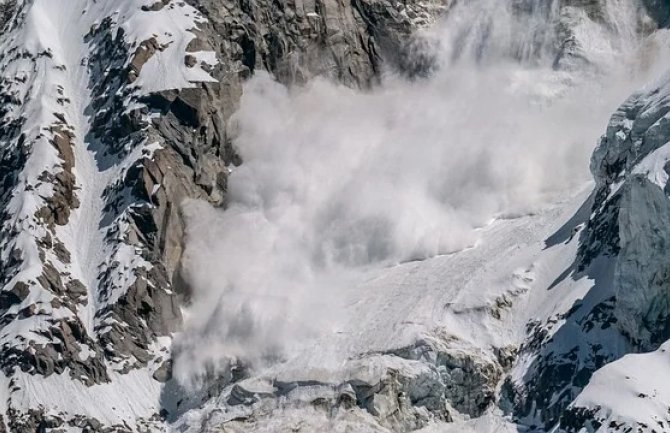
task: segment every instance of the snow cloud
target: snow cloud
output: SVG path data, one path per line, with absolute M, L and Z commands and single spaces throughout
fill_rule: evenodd
M 496 218 L 509 218 L 534 211 L 588 181 L 588 158 L 611 113 L 635 86 L 630 70 L 599 46 L 600 65 L 559 70 L 539 52 L 529 53 L 543 31 L 518 35 L 519 29 L 535 28 L 509 19 L 506 26 L 493 29 L 496 47 L 486 41 L 483 35 L 491 32 L 492 16 L 482 18 L 473 4 L 491 5 L 487 1 L 468 2 L 425 37 L 437 41 L 439 66 L 429 79 L 411 81 L 389 74 L 379 88 L 358 92 L 319 78 L 302 87 L 287 88 L 261 72 L 247 83 L 239 110 L 233 118 L 234 142 L 245 163 L 233 170 L 229 180 L 229 205 L 225 211 L 192 201 L 183 206 L 189 223 L 184 269 L 194 293 L 183 335 L 175 342 L 175 375 L 188 383 L 208 369 L 228 366 L 238 360 L 259 369 L 310 343 L 313 336 L 336 331 L 341 320 L 349 320 L 340 293 L 351 288 L 361 270 L 458 251 L 476 245 L 478 229 Z M 592 28 L 586 34 L 604 38 Z M 552 41 L 541 41 L 548 52 Z M 612 52 L 622 48 L 607 43 Z

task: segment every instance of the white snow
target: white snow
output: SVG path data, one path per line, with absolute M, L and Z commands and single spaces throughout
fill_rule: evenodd
M 12 375 L 19 389 L 9 395 L 9 405 L 19 408 L 41 406 L 57 413 L 63 413 L 67 419 L 76 414 L 85 414 L 96 418 L 105 425 L 121 424 L 134 425 L 142 418 L 147 419 L 159 411 L 160 383 L 155 381 L 147 370 L 133 370 L 126 374 L 113 373 L 110 383 L 97 384 L 89 387 L 78 381 L 71 378 L 68 371 L 60 375 L 54 374 L 39 380 L 28 374 L 20 373 Z
M 404 360 L 394 357 L 364 355 L 408 346 L 420 339 L 433 339 L 450 351 L 462 351 L 477 358 L 495 359 L 494 347 L 519 346 L 526 338 L 525 327 L 529 320 L 541 319 L 566 311 L 594 285 L 588 277 L 575 281 L 568 277 L 552 287 L 552 283 L 573 263 L 576 252 L 578 233 L 568 239 L 573 227 L 562 227 L 584 202 L 590 183 L 578 194 L 548 206 L 534 214 L 506 220 L 496 220 L 480 230 L 478 245 L 460 252 L 368 271 L 343 296 L 347 308 L 346 316 L 330 331 L 289 348 L 286 361 L 255 372 L 255 377 L 286 382 L 314 380 L 323 383 L 342 383 L 353 378 L 374 383 L 388 368 L 412 377 L 428 367 L 421 362 Z M 515 427 L 499 413 L 493 412 L 476 421 L 457 417 L 454 424 L 437 423 L 426 428 L 425 432 L 513 432 Z M 196 432 L 203 419 L 225 422 L 240 414 L 233 407 L 219 413 L 215 402 L 199 410 L 188 411 L 174 427 L 176 432 L 189 426 Z M 281 431 L 302 416 L 306 426 L 313 422 L 316 429 L 325 427 L 318 413 L 310 415 L 308 409 L 294 412 L 288 411 L 272 415 L 270 427 L 258 427 L 259 431 Z M 513 303 L 499 318 L 492 317 L 489 309 L 501 295 L 511 296 Z M 329 427 L 345 429 L 346 424 L 365 432 L 365 421 L 346 418 L 340 421 L 330 420 Z M 546 242 L 556 233 L 562 241 L 548 247 Z M 369 431 L 385 431 L 376 426 Z
M 154 1 L 147 1 L 123 2 L 116 6 L 118 19 L 126 33 L 126 40 L 135 45 L 154 36 L 165 49 L 157 52 L 143 67 L 139 79 L 135 82 L 141 87 L 143 94 L 168 89 L 177 89 L 193 87 L 196 82 L 216 81 L 198 65 L 192 68 L 185 67 L 184 58 L 188 44 L 195 36 L 190 30 L 195 29 L 203 20 L 197 10 L 183 2 L 172 2 L 159 11 L 140 13 L 136 13 L 141 3 L 149 5 Z M 213 52 L 202 52 L 197 54 L 197 58 L 212 66 L 217 63 L 216 58 Z M 110 16 L 109 12 L 103 15 L 97 14 L 99 16 Z M 117 2 L 109 2 L 110 6 Z
M 664 145 L 648 155 L 639 163 L 635 167 L 632 171 L 633 174 L 641 174 L 646 175 L 649 180 L 660 187 L 665 189 L 668 179 L 668 174 L 665 170 L 665 166 L 670 159 L 670 142 L 668 145 Z
M 596 409 L 598 418 L 604 419 L 602 431 L 606 431 L 611 422 L 633 426 L 638 426 L 642 423 L 661 431 L 666 431 L 670 426 L 670 386 L 670 342 L 666 342 L 657 351 L 641 354 L 630 354 L 605 366 L 595 373 L 589 383 L 574 402 L 572 406 Z

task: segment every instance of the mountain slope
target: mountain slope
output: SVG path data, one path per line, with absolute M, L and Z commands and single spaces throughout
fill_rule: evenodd
M 611 258 L 613 276 L 608 288 L 610 299 L 601 316 L 621 335 L 628 352 L 648 352 L 640 355 L 629 355 L 600 369 L 571 406 L 571 413 L 576 413 L 596 430 L 635 428 L 642 431 L 663 430 L 667 428 L 668 418 L 663 382 L 665 353 L 668 338 L 667 283 L 667 259 L 665 233 L 667 202 L 667 159 L 668 134 L 665 117 L 667 113 L 668 83 L 667 76 L 630 97 L 613 116 L 606 133 L 593 156 L 591 164 L 596 180 L 597 198 L 587 230 L 599 230 L 606 235 L 590 235 L 600 239 L 600 250 L 595 252 Z M 588 261 L 594 251 L 583 248 L 583 260 Z
M 243 78 L 260 62 L 278 63 L 288 53 L 271 49 L 273 59 L 266 59 L 266 41 L 255 54 L 256 35 L 232 41 L 233 22 L 217 28 L 226 39 L 213 32 L 214 18 L 207 20 L 196 9 L 179 1 L 63 2 L 30 0 L 2 2 L 1 72 L 1 201 L 2 355 L 0 364 L 7 378 L 3 424 L 12 432 L 71 425 L 97 430 L 106 424 L 132 430 L 159 419 L 161 382 L 169 375 L 169 337 L 182 323 L 177 293 L 187 294 L 177 274 L 184 232 L 178 204 L 187 196 L 221 204 L 225 190 L 226 166 L 237 159 L 226 136 L 226 120 L 234 109 Z M 328 45 L 324 17 L 311 13 L 307 4 L 296 19 L 305 32 L 314 34 L 316 46 Z M 351 7 L 326 13 L 328 17 L 346 16 L 350 23 L 346 31 L 367 33 L 368 27 Z M 354 71 L 366 82 L 374 73 L 375 56 L 366 57 L 362 72 Z M 65 405 L 63 390 L 82 397 Z M 230 11 L 241 15 L 254 13 L 237 4 Z
M 667 85 L 663 80 L 633 95 L 616 111 L 590 163 L 596 189 L 589 195 L 579 177 L 559 168 L 583 155 L 573 142 L 589 141 L 604 110 L 663 66 L 668 10 L 663 1 L 457 1 L 192 1 L 0 0 L 0 155 L 0 431 L 318 431 L 449 431 L 666 429 L 665 390 L 635 368 L 663 369 L 668 314 L 666 288 Z M 499 143 L 472 154 L 446 144 L 436 153 L 431 145 L 445 138 L 472 148 L 484 139 Z M 608 393 L 608 383 L 623 377 L 634 381 Z M 533 168 L 553 163 L 556 171 L 548 177 Z M 270 293 L 271 283 L 285 284 L 286 293 Z M 349 156 L 359 158 L 356 170 L 346 171 Z M 535 179 L 556 178 L 535 188 Z M 539 140 L 555 146 L 543 153 Z M 500 166 L 520 170 L 509 176 Z
M 90 385 L 109 383 L 115 395 L 126 386 L 111 379 L 136 367 L 160 361 L 166 349 L 156 338 L 171 332 L 179 322 L 180 313 L 163 268 L 152 265 L 147 242 L 133 238 L 135 222 L 151 204 L 130 194 L 134 182 L 123 182 L 130 170 L 138 170 L 161 145 L 141 130 L 146 127 L 147 108 L 137 102 L 148 91 L 192 86 L 189 81 L 213 80 L 200 67 L 189 69 L 180 61 L 171 75 L 159 74 L 162 62 L 183 58 L 183 51 L 193 35 L 187 31 L 198 24 L 187 16 L 196 12 L 183 5 L 152 12 L 151 27 L 146 26 L 149 18 L 138 4 L 111 5 L 82 3 L 37 2 L 18 3 L 3 40 L 2 59 L 3 191 L 2 262 L 3 294 L 2 367 L 9 380 L 6 413 L 9 429 L 15 431 L 39 424 L 44 411 L 56 411 L 62 403 L 58 387 L 69 386 L 84 394 Z M 126 405 L 119 417 L 110 407 L 113 401 L 100 398 L 103 408 L 97 408 L 110 424 L 132 423 L 139 417 L 150 418 L 156 410 L 156 404 Z M 159 388 L 147 377 L 138 388 L 139 401 L 150 401 Z M 142 78 L 132 78 L 143 66 L 155 77 L 147 90 Z M 77 413 L 88 413 L 86 398 L 67 411 L 66 419 Z M 135 119 L 137 132 L 112 129 Z M 157 49 L 167 60 L 142 56 Z M 34 393 L 34 386 L 48 390 L 53 392 Z M 51 377 L 35 384 L 34 377 Z M 140 304 L 150 299 L 149 307 Z

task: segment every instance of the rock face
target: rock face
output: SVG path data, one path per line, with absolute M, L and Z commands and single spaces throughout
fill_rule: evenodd
M 670 133 L 670 125 L 667 118 L 667 86 L 657 86 L 652 92 L 634 95 L 615 113 L 601 142 L 594 154 L 591 164 L 596 181 L 598 199 L 594 205 L 596 212 L 590 225 L 602 226 L 611 236 L 603 240 L 612 253 L 616 253 L 615 276 L 613 291 L 617 298 L 614 314 L 618 327 L 636 346 L 645 351 L 657 348 L 659 344 L 670 338 L 666 324 L 670 313 L 667 309 L 668 279 L 665 270 L 668 265 L 665 255 L 667 240 L 665 235 L 668 225 L 667 172 L 665 147 Z M 611 201 L 619 204 L 614 212 L 600 211 L 606 208 L 612 208 Z
M 9 22 L 15 10 L 16 4 L 14 1 L 5 1 L 0 4 L 0 29 L 4 29 L 5 25 Z
M 521 350 L 533 360 L 522 381 L 510 383 L 518 417 L 533 416 L 549 430 L 560 418 L 560 427 L 566 431 L 575 432 L 585 428 L 589 431 L 651 431 L 659 427 L 664 432 L 667 416 L 648 412 L 644 403 L 632 402 L 626 392 L 639 398 L 658 393 L 658 401 L 651 397 L 650 405 L 664 404 L 664 390 L 651 385 L 643 370 L 645 365 L 665 353 L 664 344 L 669 338 L 668 283 L 668 213 L 670 209 L 667 188 L 670 129 L 667 118 L 669 97 L 667 81 L 661 81 L 645 91 L 632 95 L 614 114 L 591 159 L 591 170 L 597 185 L 584 209 L 590 208 L 590 215 L 583 214 L 584 229 L 580 234 L 578 255 L 564 278 L 578 280 L 587 277 L 596 282 L 589 292 L 565 313 L 531 329 L 532 338 Z M 603 388 L 605 382 L 616 383 L 620 380 L 622 390 L 612 395 Z M 623 355 L 653 352 L 638 358 Z M 632 411 L 624 408 L 630 405 L 639 405 Z M 630 390 L 647 386 L 644 392 Z M 640 365 L 634 367 L 633 359 L 637 359 Z M 634 384 L 625 383 L 632 378 Z
M 667 27 L 670 23 L 670 5 L 663 1 L 659 0 L 644 0 L 645 7 L 649 10 L 651 15 L 655 20 L 661 27 Z
M 382 69 L 382 59 L 399 64 L 406 60 L 402 53 L 408 46 L 410 36 L 416 29 L 434 22 L 438 15 L 449 8 L 450 0 L 438 0 L 410 2 L 368 1 L 339 2 L 335 1 L 262 1 L 229 2 L 217 0 L 199 1 L 197 7 L 209 20 L 208 26 L 203 30 L 208 37 L 202 43 L 213 46 L 221 63 L 215 74 L 220 80 L 230 86 L 240 83 L 240 78 L 248 77 L 256 70 L 268 70 L 281 82 L 288 83 L 303 82 L 313 76 L 324 76 L 354 87 L 366 87 L 376 82 Z
M 597 371 L 592 381 L 563 417 L 561 425 L 568 431 L 577 431 L 585 425 L 596 431 L 635 429 L 641 431 L 664 430 L 669 420 L 666 414 L 650 411 L 646 406 L 667 406 L 664 389 L 656 387 L 656 379 L 648 375 L 652 370 L 654 376 L 663 377 L 667 372 L 666 368 L 653 367 L 646 371 L 647 365 L 654 365 L 655 359 L 665 362 L 666 341 L 670 338 L 668 300 L 669 292 L 667 244 L 669 200 L 667 186 L 670 130 L 667 118 L 670 86 L 663 80 L 648 90 L 631 96 L 613 116 L 604 135 L 591 160 L 591 169 L 596 180 L 595 198 L 592 213 L 583 236 L 580 265 L 585 268 L 597 260 L 607 260 L 611 275 L 603 290 L 609 298 L 591 309 L 590 316 L 595 326 L 608 329 L 619 344 L 613 347 L 606 341 L 600 344 L 601 361 L 594 370 L 607 361 L 620 358 L 623 352 L 652 352 L 644 355 L 628 356 Z M 604 381 L 621 380 L 621 390 L 610 396 L 602 388 Z M 584 379 L 590 377 L 592 370 L 587 370 Z M 630 405 L 637 405 L 637 409 L 629 410 Z

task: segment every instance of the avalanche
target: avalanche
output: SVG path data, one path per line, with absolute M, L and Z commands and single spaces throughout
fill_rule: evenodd
M 261 74 L 248 83 L 236 116 L 235 142 L 245 163 L 230 174 L 227 209 L 223 212 L 193 203 L 187 205 L 189 243 L 185 259 L 188 277 L 195 291 L 183 332 L 175 341 L 175 373 L 189 387 L 205 386 L 214 372 L 224 390 L 203 408 L 187 412 L 176 425 L 194 432 L 223 425 L 236 431 L 388 430 L 441 429 L 448 420 L 463 428 L 574 429 L 591 421 L 575 399 L 594 371 L 629 352 L 642 349 L 622 320 L 631 287 L 620 293 L 616 283 L 631 277 L 621 274 L 615 245 L 609 251 L 600 244 L 619 242 L 602 228 L 602 188 L 613 181 L 597 167 L 601 151 L 614 166 L 622 152 L 604 140 L 593 158 L 596 192 L 590 193 L 583 168 L 610 114 L 626 96 L 668 65 L 646 60 L 665 51 L 667 33 L 642 34 L 638 26 L 648 26 L 639 6 L 629 2 L 604 2 L 600 23 L 588 11 L 556 2 L 530 3 L 520 13 L 504 3 L 483 1 L 456 5 L 436 28 L 422 35 L 438 60 L 436 70 L 422 83 L 389 76 L 378 89 L 362 94 L 318 81 L 299 89 L 287 89 Z M 632 173 L 643 173 L 656 183 L 666 180 L 662 150 L 659 156 L 631 161 Z M 571 34 L 557 55 L 551 29 L 556 23 Z M 652 200 L 644 195 L 632 207 L 639 210 Z M 661 263 L 648 271 L 636 270 L 634 276 L 658 273 Z M 649 299 L 632 299 L 632 306 L 649 305 Z M 653 231 L 647 222 L 645 226 L 630 236 Z M 236 382 L 236 373 L 251 378 Z
M 670 9 L 665 2 L 622 0 L 321 1 L 127 0 L 0 0 L 0 431 L 175 432 L 543 432 L 670 431 L 668 376 L 668 234 L 670 230 L 668 187 L 670 76 L 666 76 Z

